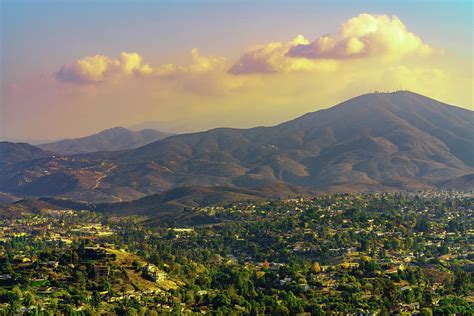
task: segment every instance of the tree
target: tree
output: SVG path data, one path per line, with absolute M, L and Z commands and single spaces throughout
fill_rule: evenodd
M 454 271 L 455 277 L 454 283 L 454 287 L 458 293 L 466 293 L 471 286 L 471 280 L 472 276 L 467 272 L 465 271 L 460 268 L 459 268 Z
M 212 303 L 216 306 L 214 307 L 226 307 L 231 305 L 231 301 L 226 295 L 222 294 L 218 294 L 212 299 Z
M 25 293 L 23 300 L 23 305 L 27 306 L 27 307 L 36 305 L 36 303 L 35 296 L 29 291 Z
M 368 250 L 369 248 L 370 243 L 368 239 L 367 238 L 363 238 L 360 242 L 360 245 L 359 250 L 364 252 Z
M 101 300 L 100 293 L 98 291 L 94 291 L 92 295 L 91 302 L 94 309 L 96 309 L 100 306 Z
M 312 272 L 316 274 L 321 272 L 321 268 L 318 262 L 314 261 L 316 262 L 313 262 L 312 267 Z
M 287 307 L 292 314 L 300 313 L 304 311 L 301 301 L 294 295 L 292 291 L 288 291 L 286 294 L 286 297 L 284 298 L 284 302 Z
M 430 224 L 428 220 L 424 217 L 421 217 L 416 220 L 416 222 L 415 227 L 414 227 L 416 231 L 421 232 L 428 232 L 430 229 Z

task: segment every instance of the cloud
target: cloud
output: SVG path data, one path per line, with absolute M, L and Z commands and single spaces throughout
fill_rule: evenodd
M 408 31 L 402 21 L 396 16 L 362 14 L 343 23 L 336 35 L 325 35 L 311 42 L 301 35 L 289 42 L 273 42 L 258 47 L 244 54 L 230 67 L 229 72 L 236 75 L 262 73 L 260 74 L 286 73 L 300 71 L 316 71 L 323 72 L 332 71 L 338 68 L 338 61 L 375 57 L 379 57 L 384 60 L 396 60 L 406 55 L 418 55 L 425 56 L 431 53 L 433 49 L 422 41 L 418 36 Z
M 285 73 L 297 71 L 308 71 L 312 70 L 325 71 L 334 71 L 337 65 L 333 61 L 325 60 L 310 60 L 303 58 L 289 58 L 287 55 L 289 49 L 298 45 L 306 45 L 310 42 L 301 35 L 299 35 L 291 41 L 286 43 L 280 42 L 273 42 L 255 49 L 244 54 L 229 70 L 230 73 L 236 75 L 243 74 L 264 73 L 268 74 L 275 73 Z
M 224 69 L 225 59 L 221 57 L 205 56 L 201 56 L 196 48 L 191 50 L 192 63 L 188 65 L 162 64 L 154 68 L 144 62 L 142 56 L 135 52 L 122 52 L 118 58 L 114 58 L 102 55 L 88 56 L 78 60 L 70 64 L 63 65 L 55 75 L 57 81 L 79 84 L 93 84 L 110 80 L 115 80 L 121 77 L 131 77 L 129 76 L 164 78 L 188 74 L 200 74 L 220 69 Z
M 119 58 L 120 66 L 123 73 L 127 75 L 138 74 L 144 75 L 148 74 L 152 71 L 151 67 L 147 64 L 143 64 L 143 59 L 141 55 L 135 52 L 132 53 L 122 52 Z
M 227 64 L 225 58 L 221 57 L 211 56 L 202 56 L 197 48 L 193 48 L 191 51 L 192 62 L 186 65 L 166 64 L 159 65 L 155 68 L 149 68 L 148 72 L 141 73 L 146 76 L 161 78 L 173 78 L 180 77 L 188 75 L 203 74 L 224 70 Z
M 111 70 L 116 68 L 120 65 L 120 61 L 103 55 L 97 55 L 93 56 L 89 56 L 78 60 L 72 64 L 63 65 L 56 74 L 56 79 L 63 82 L 68 82 L 82 84 L 98 82 L 102 81 L 110 74 Z
M 78 60 L 71 64 L 63 65 L 56 74 L 56 78 L 58 81 L 79 84 L 91 84 L 100 82 L 122 75 L 128 76 L 136 74 L 141 75 L 150 73 L 151 69 L 149 65 L 143 63 L 143 59 L 141 55 L 134 52 L 130 53 L 126 52 L 122 52 L 118 58 L 113 58 L 103 55 L 88 56 Z
M 340 29 L 336 35 L 328 35 L 322 36 L 310 43 L 301 43 L 290 48 L 288 52 L 288 56 L 315 59 L 321 58 L 338 59 L 359 58 L 377 56 L 381 57 L 398 58 L 409 54 L 426 55 L 433 51 L 431 47 L 423 43 L 421 39 L 416 35 L 408 30 L 404 23 L 396 16 L 365 14 L 361 14 L 358 16 L 350 19 L 341 25 Z
M 427 56 L 434 50 L 417 36 L 408 30 L 404 23 L 396 16 L 365 14 L 361 14 L 344 22 L 335 35 L 324 35 L 311 42 L 301 35 L 288 42 L 278 41 L 259 46 L 243 54 L 230 68 L 225 58 L 213 56 L 201 56 L 196 48 L 191 51 L 192 61 L 189 65 L 164 64 L 152 67 L 144 62 L 142 56 L 137 53 L 122 52 L 117 59 L 102 55 L 90 56 L 80 59 L 71 64 L 66 64 L 55 74 L 58 81 L 83 84 L 92 84 L 125 76 L 136 76 L 158 78 L 173 78 L 219 71 L 226 71 L 232 75 L 259 74 L 268 74 L 313 71 L 314 72 L 332 72 L 340 68 L 339 61 L 377 57 L 381 60 L 397 60 L 407 55 Z

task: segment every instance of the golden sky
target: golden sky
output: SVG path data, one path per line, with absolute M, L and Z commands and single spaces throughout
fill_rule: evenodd
M 147 58 L 148 53 L 132 49 L 115 50 L 115 54 L 105 54 L 102 50 L 67 60 L 51 51 L 50 58 L 43 57 L 48 68 L 10 80 L 4 78 L 2 84 L 2 137 L 16 139 L 64 138 L 82 136 L 115 126 L 144 126 L 142 122 L 159 122 L 153 126 L 170 131 L 193 131 L 225 126 L 236 127 L 247 127 L 276 124 L 294 118 L 307 112 L 329 107 L 347 99 L 367 92 L 406 89 L 455 105 L 473 109 L 473 68 L 471 52 L 460 53 L 424 39 L 398 16 L 393 14 L 358 13 L 339 21 L 336 26 L 326 34 L 315 32 L 311 35 L 295 33 L 292 37 L 274 39 L 248 44 L 239 51 L 207 53 L 207 46 L 196 42 L 190 50 L 176 50 L 175 57 Z

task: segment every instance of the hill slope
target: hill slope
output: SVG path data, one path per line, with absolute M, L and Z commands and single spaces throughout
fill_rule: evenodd
M 190 210 L 193 207 L 224 204 L 240 201 L 255 200 L 274 198 L 286 198 L 302 196 L 312 196 L 317 193 L 313 190 L 294 187 L 289 185 L 283 185 L 279 184 L 256 188 L 246 189 L 227 187 L 212 187 L 190 186 L 175 188 L 165 192 L 155 194 L 131 201 L 115 203 L 82 203 L 66 199 L 48 198 L 22 200 L 5 206 L 0 205 L 0 217 L 12 217 L 27 213 L 34 213 L 47 210 L 58 209 L 88 210 L 98 212 L 123 215 L 135 214 L 154 217 L 150 223 L 154 221 L 167 222 L 178 221 L 182 224 L 190 222 L 195 223 L 204 223 L 209 221 L 208 217 Z
M 78 154 L 102 151 L 112 151 L 136 148 L 164 138 L 171 136 L 172 134 L 150 129 L 147 129 L 139 131 L 134 131 L 121 127 L 115 127 L 89 136 L 75 139 L 70 139 L 39 145 L 40 148 L 62 154 Z
M 205 132 L 174 136 L 137 149 L 121 153 L 115 158 L 116 162 L 131 164 L 152 162 L 159 166 L 153 173 L 163 187 L 189 184 L 210 185 L 214 184 L 250 187 L 276 181 L 311 187 L 318 187 L 363 185 L 374 188 L 392 187 L 397 188 L 414 188 L 430 186 L 437 181 L 461 176 L 471 172 L 474 165 L 474 116 L 472 111 L 450 106 L 408 91 L 387 94 L 368 94 L 344 102 L 332 108 L 307 114 L 294 120 L 272 127 L 261 127 L 243 130 L 222 128 Z M 136 171 L 129 164 L 126 170 L 117 167 L 115 175 L 109 179 L 113 183 Z
M 0 143 L 0 169 L 4 167 L 25 161 L 48 157 L 55 155 L 51 152 L 25 143 L 14 143 L 5 141 Z
M 459 183 L 472 184 L 468 175 L 474 173 L 474 112 L 445 104 L 418 94 L 404 92 L 367 94 L 349 100 L 331 108 L 310 113 L 273 127 L 259 127 L 248 129 L 219 128 L 204 132 L 172 136 L 132 150 L 86 154 L 78 156 L 46 159 L 10 165 L 0 171 L 0 190 L 17 194 L 58 196 L 87 201 L 118 201 L 134 199 L 183 186 L 216 186 L 251 188 L 268 185 L 288 185 L 311 188 L 326 192 L 413 189 L 454 186 L 459 187 Z M 62 185 L 66 178 L 68 185 Z

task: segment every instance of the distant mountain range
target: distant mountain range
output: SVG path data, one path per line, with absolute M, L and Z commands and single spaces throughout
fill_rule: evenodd
M 131 149 L 136 148 L 173 135 L 172 133 L 167 133 L 152 129 L 146 129 L 138 131 L 134 131 L 121 127 L 116 127 L 114 128 L 108 129 L 92 135 L 85 137 L 73 139 L 68 139 L 50 143 L 38 145 L 39 148 L 61 154 L 80 154 L 101 151 L 113 151 Z
M 474 112 L 442 103 L 415 93 L 402 91 L 391 93 L 373 93 L 356 97 L 331 108 L 310 113 L 273 127 L 259 127 L 247 129 L 219 128 L 203 132 L 171 136 L 134 149 L 70 155 L 55 155 L 53 146 L 38 148 L 24 144 L 0 143 L 0 191 L 16 195 L 51 196 L 90 202 L 119 202 L 136 199 L 181 187 L 223 187 L 234 190 L 280 185 L 279 194 L 299 188 L 313 192 L 338 192 L 396 190 L 434 188 L 455 188 L 472 189 L 474 173 Z M 9 154 L 3 154 L 4 148 L 9 148 Z M 82 152 L 72 147 L 68 151 Z

